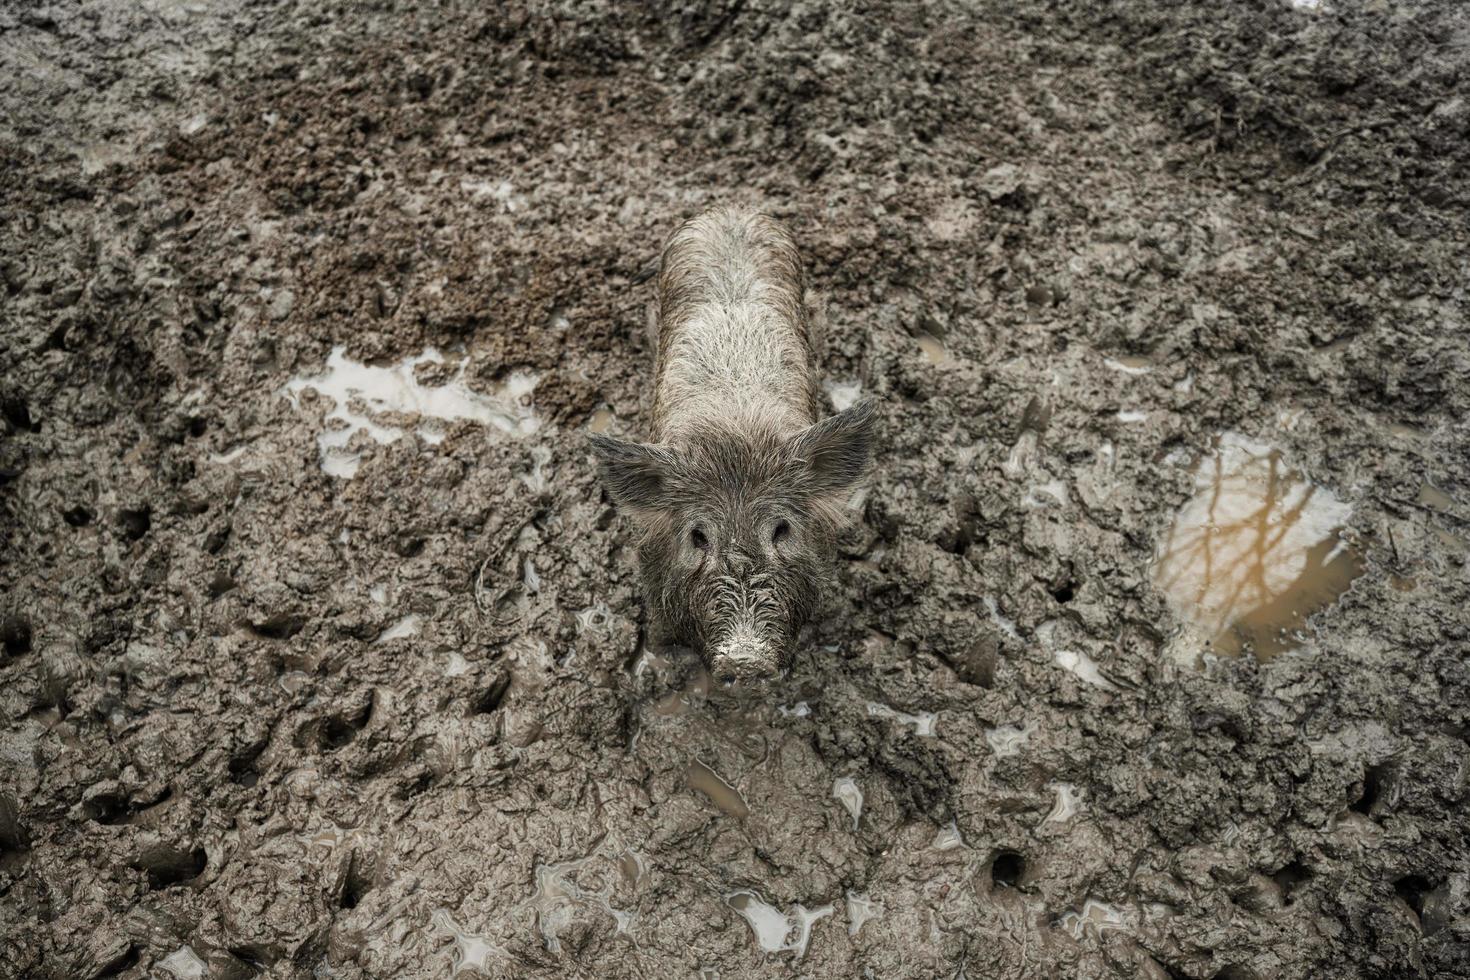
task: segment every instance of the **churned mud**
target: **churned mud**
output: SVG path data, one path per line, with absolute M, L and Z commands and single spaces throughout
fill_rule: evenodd
M 699 1 L 684 5 L 152 2 L 71 1 L 0 8 L 0 975 L 19 977 L 1026 977 L 1265 978 L 1470 977 L 1470 341 L 1467 337 L 1470 14 L 1451 1 L 873 5 Z M 663 236 L 692 211 L 724 200 L 760 204 L 793 226 L 818 293 L 831 401 L 880 400 L 882 453 L 825 601 L 790 677 L 754 691 L 722 690 L 683 651 L 646 648 L 628 533 L 593 478 L 586 431 L 638 435 L 648 389 L 650 277 Z

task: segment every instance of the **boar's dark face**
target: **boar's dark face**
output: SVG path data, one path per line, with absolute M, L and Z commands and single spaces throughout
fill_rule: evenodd
M 835 539 L 843 524 L 846 502 L 861 480 L 870 457 L 874 411 L 869 401 L 813 425 L 791 438 L 715 425 L 676 448 L 627 443 L 599 435 L 591 438 L 610 497 L 642 527 L 639 555 L 650 611 L 674 641 L 695 648 L 716 678 L 728 682 L 770 677 L 789 667 L 794 636 L 811 614 L 819 590 L 829 578 Z

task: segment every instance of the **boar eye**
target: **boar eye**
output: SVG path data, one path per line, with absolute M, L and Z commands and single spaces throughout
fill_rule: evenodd
M 777 522 L 773 528 L 771 534 L 771 540 L 773 544 L 778 545 L 782 543 L 788 539 L 790 535 L 790 528 L 789 523 L 783 520 Z
M 708 539 L 700 529 L 694 527 L 689 534 L 689 540 L 691 545 L 695 548 L 701 551 L 708 551 L 709 545 Z

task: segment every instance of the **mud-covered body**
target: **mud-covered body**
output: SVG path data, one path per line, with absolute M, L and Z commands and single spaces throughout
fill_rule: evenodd
M 665 246 L 659 279 L 659 335 L 651 436 L 656 443 L 677 445 L 698 439 L 711 420 L 740 429 L 767 429 L 779 436 L 789 436 L 816 421 L 820 414 L 810 323 L 804 298 L 804 273 L 794 241 L 780 224 L 760 213 L 724 209 L 707 212 L 682 225 Z
M 794 633 L 808 617 L 828 565 L 845 503 L 867 464 L 873 411 L 866 403 L 819 422 L 821 409 L 800 257 L 789 234 L 771 218 L 749 211 L 721 209 L 704 213 L 681 226 L 664 249 L 659 283 L 659 328 L 651 446 L 594 438 L 610 494 L 641 525 L 640 561 L 654 626 L 667 639 L 696 648 L 719 678 L 738 680 L 769 676 L 788 665 Z

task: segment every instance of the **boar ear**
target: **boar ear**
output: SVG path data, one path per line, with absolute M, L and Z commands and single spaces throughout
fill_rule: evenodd
M 636 517 L 660 509 L 666 500 L 667 483 L 674 470 L 675 460 L 672 453 L 662 448 L 623 441 L 601 435 L 593 435 L 588 438 L 598 462 L 604 485 L 616 505 Z
M 809 427 L 791 441 L 790 446 L 794 461 L 805 468 L 805 483 L 815 495 L 845 496 L 855 488 L 865 472 L 871 455 L 877 403 L 866 400 Z

